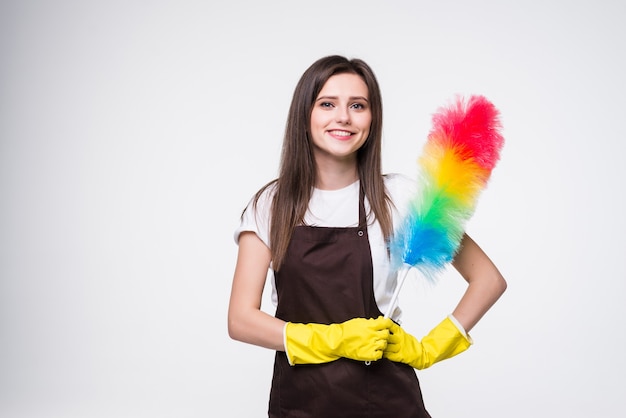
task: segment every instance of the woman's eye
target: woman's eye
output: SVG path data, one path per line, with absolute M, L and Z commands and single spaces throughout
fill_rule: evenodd
M 320 106 L 324 108 L 329 108 L 333 106 L 333 104 L 329 102 L 322 102 L 321 101 Z
M 359 103 L 354 103 L 352 106 L 352 108 L 357 109 L 363 109 L 366 107 L 363 104 Z

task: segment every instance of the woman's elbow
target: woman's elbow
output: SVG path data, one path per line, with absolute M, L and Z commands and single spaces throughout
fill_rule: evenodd
M 508 286 L 507 282 L 503 276 L 499 273 L 495 276 L 493 288 L 498 295 L 499 298 L 506 291 Z
M 228 316 L 227 325 L 228 334 L 231 339 L 238 341 L 242 341 L 242 334 L 243 334 L 241 321 L 237 320 L 236 316 L 233 312 L 229 312 Z

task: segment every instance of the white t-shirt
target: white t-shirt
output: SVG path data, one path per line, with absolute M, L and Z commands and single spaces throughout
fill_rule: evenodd
M 314 189 L 304 221 L 307 226 L 332 227 L 358 227 L 358 216 L 359 180 L 347 187 L 337 190 L 326 190 Z M 396 271 L 391 270 L 387 249 L 381 230 L 377 221 L 372 222 L 373 214 L 368 215 L 368 234 L 372 257 L 374 297 L 381 312 L 386 312 L 396 285 Z M 263 193 L 255 208 L 251 200 L 243 215 L 242 222 L 233 235 L 237 243 L 239 236 L 243 231 L 253 231 L 270 248 L 269 230 L 271 202 L 275 187 L 270 187 Z M 385 178 L 385 186 L 393 203 L 392 216 L 394 228 L 396 228 L 406 212 L 410 199 L 415 196 L 417 185 L 415 181 L 401 174 L 387 174 Z M 277 294 L 272 270 L 272 302 L 277 305 Z M 399 321 L 401 313 L 400 307 L 396 307 L 391 316 L 394 320 Z M 369 202 L 365 199 L 365 211 L 369 213 Z

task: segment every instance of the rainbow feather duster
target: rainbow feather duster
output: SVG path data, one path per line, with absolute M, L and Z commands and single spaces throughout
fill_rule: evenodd
M 407 214 L 389 242 L 392 264 L 398 271 L 398 282 L 386 316 L 390 316 L 407 273 L 412 268 L 418 269 L 425 277 L 432 279 L 452 261 L 458 250 L 464 233 L 466 221 L 473 215 L 479 194 L 484 189 L 499 158 L 504 139 L 500 133 L 499 111 L 484 96 L 471 96 L 466 100 L 459 97 L 448 107 L 440 108 L 433 117 L 433 126 L 418 162 L 420 175 L 418 195 L 411 201 Z

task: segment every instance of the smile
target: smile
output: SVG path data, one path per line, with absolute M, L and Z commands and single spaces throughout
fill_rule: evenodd
M 329 134 L 336 137 L 348 137 L 352 135 L 352 133 L 348 131 L 340 130 L 331 130 L 333 131 L 329 131 Z

